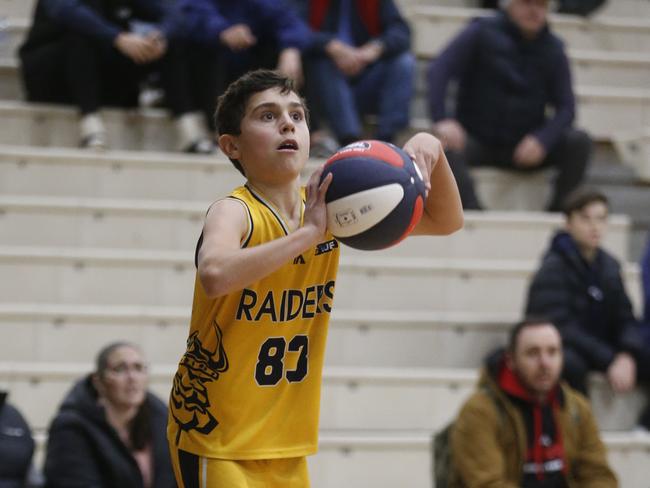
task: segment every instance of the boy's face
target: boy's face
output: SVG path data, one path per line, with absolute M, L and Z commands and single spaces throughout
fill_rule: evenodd
M 606 205 L 600 201 L 596 201 L 586 205 L 581 209 L 573 211 L 567 218 L 566 229 L 580 248 L 587 250 L 595 250 L 600 246 L 605 233 L 607 229 L 608 210 Z
M 295 92 L 281 93 L 280 88 L 271 88 L 252 95 L 247 104 L 244 116 L 241 122 L 241 134 L 236 136 L 226 134 L 220 137 L 220 146 L 229 157 L 239 160 L 243 166 L 248 179 L 273 183 L 279 183 L 298 177 L 307 160 L 309 153 L 309 131 L 305 117 L 305 110 L 301 100 Z

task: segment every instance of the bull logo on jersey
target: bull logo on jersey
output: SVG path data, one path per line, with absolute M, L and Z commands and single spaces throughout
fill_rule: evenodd
M 170 399 L 172 416 L 180 428 L 176 441 L 178 442 L 181 432 L 195 430 L 202 434 L 209 434 L 219 423 L 210 410 L 211 405 L 207 390 L 207 384 L 218 379 L 221 374 L 228 370 L 228 360 L 222 342 L 222 332 L 215 320 L 213 324 L 216 335 L 216 346 L 215 351 L 210 351 L 203 347 L 196 331 L 188 338 L 186 352 L 182 359 L 174 379 Z

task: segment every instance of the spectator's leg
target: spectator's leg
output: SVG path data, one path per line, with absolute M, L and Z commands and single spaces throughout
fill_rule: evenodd
M 466 144 L 464 149 L 459 151 L 451 150 L 445 150 L 449 164 L 457 183 L 464 209 L 469 210 L 480 210 L 483 208 L 476 193 L 474 182 L 469 170 L 471 166 L 479 166 L 485 164 L 485 155 L 489 152 L 487 148 L 471 137 L 467 136 Z
M 65 61 L 67 45 L 62 41 L 43 46 L 39 48 L 20 55 L 21 63 L 20 71 L 27 100 L 33 102 L 58 103 L 73 103 L 66 81 Z
M 634 354 L 637 368 L 637 382 L 640 388 L 644 388 L 647 393 L 650 393 L 650 347 L 645 346 L 642 350 Z M 650 404 L 646 406 L 639 419 L 639 424 L 650 431 Z
M 348 79 L 340 72 L 329 58 L 324 57 L 310 58 L 307 66 L 308 74 L 314 92 L 320 98 L 324 116 L 328 122 L 329 127 L 334 133 L 340 143 L 344 145 L 360 138 L 362 133 L 362 129 L 353 92 Z
M 97 44 L 88 38 L 74 33 L 69 33 L 66 38 L 67 58 L 65 66 L 66 72 L 66 81 L 72 96 L 82 115 L 98 112 L 100 106 L 102 88 L 101 49 L 98 48 Z
M 210 61 L 216 64 L 216 58 L 210 49 L 198 49 L 200 53 L 195 52 L 186 45 L 176 42 L 171 42 L 165 57 L 160 61 L 161 78 L 167 106 L 171 112 L 176 124 L 179 149 L 187 152 L 207 154 L 214 152 L 216 148 L 208 134 L 206 125 L 213 117 L 206 116 L 206 121 L 202 120 L 202 116 L 194 112 L 200 105 L 205 112 L 208 99 L 212 98 L 209 111 L 213 113 L 216 103 L 216 91 L 217 87 L 216 68 L 210 65 Z M 190 69 L 190 65 L 200 63 L 205 68 L 201 74 L 196 73 L 196 69 Z
M 568 129 L 547 156 L 541 167 L 555 166 L 558 172 L 555 181 L 553 194 L 547 209 L 553 212 L 561 211 L 563 203 L 568 194 L 583 182 L 592 151 L 592 142 L 590 137 L 583 131 L 575 129 Z
M 569 384 L 573 388 L 584 394 L 585 396 L 588 395 L 587 386 L 587 375 L 589 371 L 587 363 L 574 349 L 564 346 L 564 366 L 562 376 Z
M 393 142 L 395 135 L 409 125 L 410 103 L 412 98 L 415 73 L 415 58 L 409 51 L 403 54 L 379 61 L 368 67 L 355 83 L 354 88 L 355 98 L 361 114 L 374 113 L 378 115 L 377 139 Z

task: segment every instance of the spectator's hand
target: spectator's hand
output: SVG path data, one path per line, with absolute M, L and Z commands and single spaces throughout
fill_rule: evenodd
M 527 135 L 518 144 L 513 154 L 513 160 L 517 166 L 524 168 L 530 168 L 538 166 L 542 162 L 546 155 L 546 151 L 544 147 L 536 137 L 531 135 Z
M 277 70 L 286 76 L 294 80 L 297 89 L 303 84 L 304 79 L 300 51 L 295 48 L 286 48 L 281 51 L 278 61 Z
M 128 32 L 121 32 L 116 38 L 114 42 L 115 47 L 123 54 L 137 64 L 145 64 L 153 60 L 156 53 L 156 48 L 155 44 L 152 40 L 136 34 Z
M 365 66 L 358 49 L 352 47 L 336 39 L 334 39 L 326 45 L 325 50 L 330 57 L 334 62 L 339 70 L 348 77 L 353 77 L 360 73 Z
M 327 212 L 325 200 L 325 195 L 333 178 L 331 173 L 319 184 L 321 175 L 324 169 L 324 165 L 320 165 L 311 175 L 306 187 L 306 200 L 303 221 L 303 227 L 314 227 L 318 236 L 322 238 L 325 234 L 327 229 Z
M 460 123 L 454 119 L 443 119 L 433 125 L 433 132 L 440 140 L 445 149 L 456 151 L 460 151 L 464 149 L 466 141 L 466 132 Z
M 248 25 L 244 24 L 236 24 L 225 29 L 218 35 L 221 42 L 233 51 L 241 51 L 249 48 L 257 43 L 257 39 L 253 34 Z
M 367 43 L 358 49 L 357 52 L 359 57 L 364 64 L 364 67 L 368 65 L 373 63 L 379 59 L 383 53 L 384 49 L 384 44 L 380 41 L 375 40 Z
M 633 389 L 636 381 L 636 364 L 634 358 L 628 353 L 623 352 L 617 354 L 614 360 L 610 365 L 606 373 L 609 383 L 613 390 L 618 393 L 624 393 Z
M 421 132 L 412 137 L 404 144 L 403 148 L 411 157 L 417 165 L 422 175 L 425 186 L 427 196 L 431 188 L 430 179 L 431 174 L 443 150 L 441 142 L 435 137 L 429 133 Z
M 167 40 L 163 33 L 156 30 L 149 33 L 146 37 L 147 40 L 149 40 L 152 46 L 152 57 L 149 61 L 154 61 L 159 59 L 163 57 L 168 49 Z

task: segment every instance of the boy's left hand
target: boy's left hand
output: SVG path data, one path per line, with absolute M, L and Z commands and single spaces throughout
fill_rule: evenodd
M 431 188 L 430 177 L 435 165 L 438 160 L 443 149 L 440 141 L 434 136 L 429 133 L 421 132 L 412 137 L 404 144 L 403 148 L 406 153 L 410 155 L 420 170 L 424 183 L 427 197 Z

